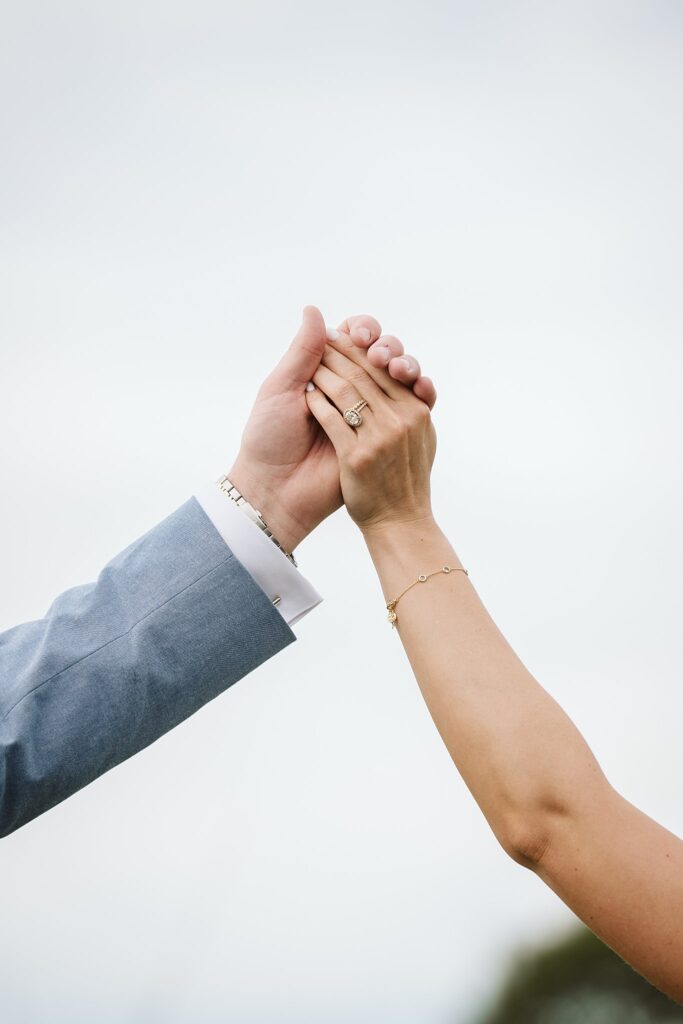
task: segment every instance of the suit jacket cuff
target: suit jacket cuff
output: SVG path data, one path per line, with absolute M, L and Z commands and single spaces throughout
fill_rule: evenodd
M 214 483 L 198 490 L 195 497 L 225 543 L 258 585 L 273 603 L 288 625 L 293 626 L 322 601 L 322 597 L 276 546 Z

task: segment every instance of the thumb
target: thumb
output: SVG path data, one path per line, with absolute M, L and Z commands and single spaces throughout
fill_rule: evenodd
M 327 339 L 325 322 L 319 309 L 311 305 L 304 307 L 302 323 L 288 350 L 281 360 L 276 372 L 288 386 L 304 386 L 312 377 L 318 368 L 325 349 Z

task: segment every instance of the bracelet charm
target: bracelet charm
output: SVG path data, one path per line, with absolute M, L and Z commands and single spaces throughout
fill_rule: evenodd
M 462 572 L 467 576 L 469 576 L 468 570 L 461 567 L 452 567 L 444 564 L 444 566 L 430 573 L 423 573 L 419 574 L 416 580 L 412 583 L 396 598 L 386 604 L 387 613 L 387 618 L 393 629 L 397 621 L 396 605 L 405 594 L 417 584 L 426 582 L 432 577 L 439 574 L 447 574 L 458 571 Z

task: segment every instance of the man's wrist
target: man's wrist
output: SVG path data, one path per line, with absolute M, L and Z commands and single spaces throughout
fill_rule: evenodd
M 264 484 L 262 476 L 237 460 L 227 474 L 229 479 L 241 493 L 247 502 L 258 511 L 276 540 L 289 554 L 293 554 L 294 550 L 308 533 L 287 511 L 274 486 L 268 486 Z

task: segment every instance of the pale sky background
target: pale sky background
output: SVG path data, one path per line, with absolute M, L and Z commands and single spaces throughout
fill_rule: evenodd
M 612 782 L 636 804 L 682 834 L 682 355 L 683 7 L 679 2 L 279 2 L 14 2 L 1 4 L 0 313 L 1 627 L 42 615 L 57 592 L 94 577 L 105 561 L 230 465 L 257 385 L 290 341 L 304 303 L 318 303 L 330 323 L 356 312 L 372 312 L 418 356 L 439 387 L 435 509 L 489 608 L 525 662 L 582 728 Z M 326 599 L 297 629 L 298 642 L 148 750 L 0 844 L 0 989 L 4 1024 L 469 1024 L 518 951 L 568 927 L 573 917 L 542 884 L 504 857 L 444 751 L 384 612 L 380 590 L 356 528 L 339 512 L 299 549 L 301 568 Z

